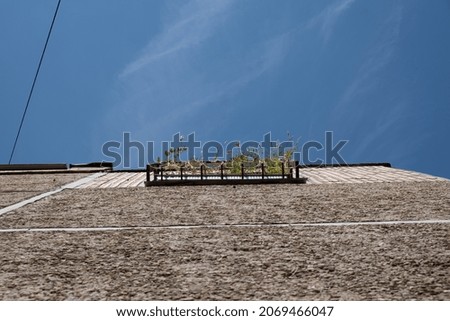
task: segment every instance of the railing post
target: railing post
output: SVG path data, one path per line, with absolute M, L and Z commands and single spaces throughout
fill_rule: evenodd
M 204 167 L 203 163 L 200 167 L 201 179 L 202 180 L 203 180 L 204 172 L 203 174 Z
M 262 177 L 261 175 L 262 179 L 264 179 L 265 173 L 265 166 L 263 162 L 261 165 Z
M 223 175 L 224 166 L 222 162 L 220 168 L 221 176 L 221 180 L 225 179 L 224 178 L 224 173 Z
M 150 166 L 148 163 L 146 166 L 146 182 L 149 182 L 150 180 Z
M 282 167 L 282 179 L 286 178 L 285 177 L 285 165 L 283 161 L 281 165 Z
M 242 181 L 244 178 L 244 165 L 245 164 L 241 163 L 241 175 Z
M 160 176 L 162 182 L 163 179 L 163 167 L 161 164 L 160 169 Z
M 299 178 L 300 177 L 299 172 L 299 167 L 301 166 L 297 165 L 296 168 L 296 178 Z

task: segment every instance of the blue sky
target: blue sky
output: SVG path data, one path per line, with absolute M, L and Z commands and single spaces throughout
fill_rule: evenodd
M 161 142 L 170 139 L 173 134 L 194 132 L 200 141 L 259 140 L 269 131 L 279 140 L 284 140 L 288 131 L 303 143 L 309 140 L 324 141 L 325 131 L 333 131 L 335 139 L 350 140 L 341 153 L 347 162 L 390 162 L 395 166 L 450 178 L 450 18 L 450 1 L 391 0 L 369 1 L 355 0 L 311 1 L 289 0 L 187 0 L 183 1 L 113 0 L 63 0 L 14 158 L 14 163 L 64 162 L 71 163 L 107 160 L 100 150 L 104 142 L 121 139 L 123 132 L 130 132 L 133 140 Z M 0 5 L 0 147 L 0 163 L 7 162 L 57 0 L 1 0 Z

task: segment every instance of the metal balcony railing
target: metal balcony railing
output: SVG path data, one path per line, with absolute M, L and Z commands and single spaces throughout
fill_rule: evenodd
M 194 165 L 188 162 L 184 163 L 159 163 L 146 165 L 146 186 L 175 185 L 226 185 L 249 184 L 301 184 L 306 183 L 306 178 L 300 176 L 300 167 L 298 164 L 290 165 L 283 162 L 275 172 L 273 167 L 269 167 L 263 162 L 257 165 L 250 163 L 246 164 L 242 163 L 232 166 L 232 162 L 207 162 Z

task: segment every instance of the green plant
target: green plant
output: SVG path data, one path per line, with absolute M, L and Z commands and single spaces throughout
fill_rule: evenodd
M 241 154 L 242 155 L 238 155 L 232 158 L 230 163 L 231 167 L 232 168 L 230 170 L 232 174 L 237 174 L 241 173 L 241 168 L 242 164 L 244 164 L 247 159 L 247 157 L 246 156 Z
M 265 172 L 268 174 L 281 174 L 282 172 L 282 165 L 283 161 L 280 158 L 276 157 L 278 158 L 271 157 L 273 158 L 267 158 L 264 160 L 265 166 Z

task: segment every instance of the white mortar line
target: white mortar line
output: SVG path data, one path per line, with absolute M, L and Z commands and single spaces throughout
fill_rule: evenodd
M 8 206 L 4 208 L 0 209 L 0 216 L 5 214 L 11 211 L 16 210 L 26 205 L 30 204 L 47 197 L 60 192 L 66 189 L 72 189 L 89 182 L 105 174 L 106 173 L 96 173 L 94 174 L 76 181 L 65 185 L 55 190 L 44 193 L 22 201 L 18 203 Z
M 188 229 L 215 228 L 255 228 L 278 227 L 334 227 L 357 226 L 369 226 L 392 225 L 419 224 L 449 224 L 450 220 L 426 220 L 422 221 L 416 220 L 411 221 L 386 221 L 354 222 L 333 222 L 311 223 L 280 223 L 258 224 L 212 224 L 184 225 L 139 226 L 121 227 L 89 227 L 59 228 L 24 228 L 0 229 L 0 233 L 25 232 L 93 232 L 114 231 L 137 230 Z

